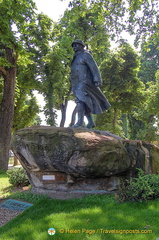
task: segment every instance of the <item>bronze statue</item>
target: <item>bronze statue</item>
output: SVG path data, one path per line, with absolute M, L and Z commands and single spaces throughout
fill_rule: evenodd
M 109 102 L 101 91 L 99 87 L 101 84 L 101 76 L 98 68 L 96 63 L 91 54 L 88 50 L 84 50 L 85 46 L 82 40 L 74 40 L 73 44 L 72 42 L 72 47 L 75 53 L 71 64 L 71 78 L 72 90 L 75 97 L 75 101 L 77 105 L 78 119 L 77 123 L 71 127 L 76 127 L 83 126 L 84 120 L 84 116 L 86 116 L 88 120 L 87 128 L 91 128 L 95 127 L 95 124 L 92 117 L 92 114 L 99 114 L 103 112 L 109 108 L 110 106 Z

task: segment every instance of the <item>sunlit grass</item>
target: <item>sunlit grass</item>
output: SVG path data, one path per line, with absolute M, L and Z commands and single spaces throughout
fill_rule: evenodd
M 4 198 L 8 196 L 10 194 L 10 190 L 12 189 L 11 183 L 10 185 L 9 180 L 6 173 L 2 172 L 0 172 L 0 198 Z
M 84 197 L 83 199 L 60 200 L 34 195 L 30 193 L 17 193 L 17 198 L 27 201 L 33 201 L 34 205 L 4 226 L 0 230 L 0 239 L 7 240 L 45 240 L 49 239 L 62 240 L 114 240 L 152 240 L 152 239 L 156 240 L 159 236 L 159 199 L 152 201 L 137 203 L 118 203 L 113 195 L 105 195 L 101 196 L 97 195 Z M 151 233 L 124 233 L 123 230 L 151 231 Z M 56 232 L 54 236 L 48 235 L 48 228 L 55 228 Z M 118 230 L 120 233 L 113 233 L 114 230 Z
M 43 240 L 52 238 L 58 240 L 68 239 L 69 240 L 80 239 L 78 240 L 96 239 L 100 240 L 107 239 L 113 240 L 124 239 L 131 240 L 149 239 L 147 240 L 156 239 L 159 235 L 159 230 L 158 226 L 159 222 L 158 218 L 159 212 L 159 200 L 157 200 L 145 203 L 128 203 L 120 204 L 114 200 L 113 196 L 91 196 L 81 199 L 63 200 L 43 199 L 34 204 L 31 208 L 27 210 L 9 223 L 0 229 L 0 239 L 7 240 L 18 240 L 22 239 L 29 240 Z M 135 230 L 144 231 L 151 230 L 153 233 L 131 234 L 124 234 L 105 233 L 104 230 Z M 48 235 L 47 230 L 52 227 L 56 229 L 55 237 Z

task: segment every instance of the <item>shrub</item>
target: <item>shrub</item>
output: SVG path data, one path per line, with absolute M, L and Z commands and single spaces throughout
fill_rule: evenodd
M 138 169 L 138 176 L 139 177 L 128 180 L 119 187 L 118 191 L 118 195 L 116 196 L 120 202 L 129 201 L 142 201 L 147 200 L 154 199 L 159 197 L 159 175 L 152 174 L 148 174 L 146 175 L 142 169 Z
M 26 173 L 25 169 L 21 168 L 14 168 L 9 170 L 8 169 L 7 174 L 9 179 L 9 183 L 13 185 L 14 186 L 18 187 L 27 186 L 30 184 Z

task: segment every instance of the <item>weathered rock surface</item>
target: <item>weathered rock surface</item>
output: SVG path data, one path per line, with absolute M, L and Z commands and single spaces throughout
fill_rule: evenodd
M 110 133 L 105 132 L 105 135 L 99 131 L 92 131 L 82 128 L 74 129 L 76 128 L 67 128 L 39 127 L 38 128 L 24 129 L 17 132 L 13 139 L 13 149 L 15 154 L 19 156 L 25 167 L 33 171 L 45 170 L 54 171 L 58 170 L 75 176 L 100 177 L 110 176 L 124 171 L 128 169 L 130 165 L 130 162 L 128 154 L 120 138 Z
M 113 190 L 119 183 L 120 178 L 136 173 L 136 168 L 142 168 L 148 173 L 157 173 L 159 170 L 159 148 L 152 144 L 139 141 L 131 141 L 125 140 L 109 132 L 96 130 L 91 130 L 84 128 L 61 128 L 40 126 L 29 128 L 20 130 L 15 133 L 12 140 L 12 146 L 14 154 L 18 157 L 21 163 L 26 170 L 28 174 L 30 181 L 34 187 L 61 190 L 76 189 L 81 189 L 92 190 L 96 189 L 105 190 Z

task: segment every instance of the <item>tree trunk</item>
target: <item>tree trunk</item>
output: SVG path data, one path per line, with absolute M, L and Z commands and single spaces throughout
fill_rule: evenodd
M 14 110 L 14 94 L 15 90 L 16 72 L 16 66 L 14 57 L 13 52 L 11 49 L 7 48 L 6 51 L 6 57 L 8 61 L 12 64 L 12 67 L 8 67 L 4 68 L 0 67 L 0 72 L 2 73 L 4 80 L 4 88 L 2 102 L 0 108 L 0 170 L 2 170 L 6 171 L 8 168 L 9 154 L 11 137 L 12 129 L 12 125 Z
M 66 100 L 64 104 L 63 102 L 60 106 L 61 108 L 62 117 L 61 118 L 60 127 L 64 127 L 64 126 L 66 119 L 66 113 L 68 102 L 68 100 Z
M 17 166 L 19 163 L 18 159 L 14 154 L 14 161 L 13 166 Z
M 116 130 L 117 118 L 117 112 L 118 112 L 117 108 L 114 108 L 114 112 L 113 125 L 113 130 L 115 131 Z
M 70 126 L 73 126 L 75 123 L 76 116 L 77 110 L 77 106 L 76 106 L 73 111 L 71 121 Z

